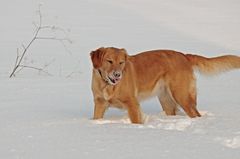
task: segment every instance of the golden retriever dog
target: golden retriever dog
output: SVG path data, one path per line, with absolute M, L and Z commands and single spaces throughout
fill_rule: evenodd
M 133 56 L 128 55 L 125 49 L 120 49 L 111 47 L 107 48 L 102 47 L 90 53 L 93 66 L 92 83 L 92 90 L 94 98 L 95 107 L 94 108 L 94 115 L 93 119 L 98 119 L 103 118 L 106 109 L 111 106 L 126 109 L 132 123 L 136 123 L 140 124 L 144 122 L 139 102 L 150 97 L 157 96 L 163 109 L 167 115 L 176 115 L 176 112 L 180 106 L 190 118 L 202 116 L 196 108 L 197 103 L 196 82 L 194 74 L 194 68 L 198 69 L 201 73 L 208 74 L 214 74 L 233 69 L 240 68 L 240 57 L 232 55 L 221 56 L 213 58 L 208 58 L 201 56 L 189 54 L 184 54 L 180 52 L 168 50 L 157 50 L 144 52 Z

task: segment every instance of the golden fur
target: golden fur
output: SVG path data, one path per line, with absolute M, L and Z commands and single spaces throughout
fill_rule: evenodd
M 92 89 L 94 97 L 95 108 L 94 111 L 94 119 L 102 118 L 106 109 L 110 106 L 127 109 L 128 111 L 129 117 L 132 123 L 143 123 L 142 115 L 139 101 L 140 101 L 153 96 L 157 96 L 161 104 L 163 109 L 167 115 L 175 115 L 179 105 L 185 112 L 188 116 L 192 118 L 201 116 L 196 107 L 196 88 L 194 72 L 194 67 L 204 74 L 212 74 L 230 70 L 240 68 L 240 57 L 231 55 L 222 56 L 213 58 L 208 58 L 196 55 L 186 54 L 169 50 L 158 50 L 145 52 L 132 56 L 127 55 L 126 49 L 111 48 L 100 48 L 91 52 L 91 59 L 93 64 Z

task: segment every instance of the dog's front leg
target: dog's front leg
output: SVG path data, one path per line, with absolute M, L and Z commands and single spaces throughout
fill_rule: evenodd
M 99 119 L 103 118 L 105 111 L 108 105 L 108 103 L 105 99 L 101 98 L 97 98 L 93 101 L 95 102 L 94 115 L 93 119 L 96 120 L 94 119 Z
M 137 100 L 138 99 L 132 98 L 134 99 L 129 99 L 124 102 L 125 107 L 127 108 L 129 117 L 132 123 L 138 124 L 142 124 L 143 123 L 142 118 L 142 114 L 140 106 Z

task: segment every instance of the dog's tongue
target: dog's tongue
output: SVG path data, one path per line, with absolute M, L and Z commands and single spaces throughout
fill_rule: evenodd
M 113 84 L 117 84 L 120 80 L 119 78 L 110 78 L 110 79 Z
M 113 81 L 113 83 L 116 83 L 120 80 L 118 78 L 114 78 Z

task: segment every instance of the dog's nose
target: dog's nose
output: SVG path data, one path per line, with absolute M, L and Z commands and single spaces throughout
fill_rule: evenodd
M 118 71 L 114 71 L 113 73 L 114 77 L 119 78 L 121 75 L 122 74 Z

